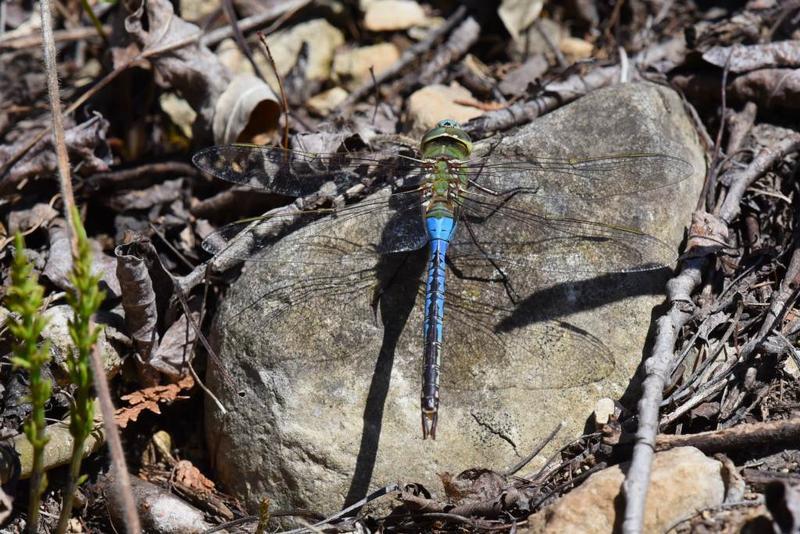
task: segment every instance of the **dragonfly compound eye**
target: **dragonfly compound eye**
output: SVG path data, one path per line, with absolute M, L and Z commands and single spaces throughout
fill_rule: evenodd
M 421 151 L 424 156 L 428 156 L 429 148 L 434 152 L 440 152 L 437 148 L 448 145 L 454 148 L 454 152 L 449 156 L 455 159 L 467 159 L 472 151 L 472 143 L 470 137 L 461 127 L 458 122 L 451 119 L 447 119 L 437 123 L 435 127 L 426 132 L 421 141 Z
M 460 124 L 456 121 L 452 119 L 445 119 L 437 123 L 437 127 L 446 128 L 461 128 Z

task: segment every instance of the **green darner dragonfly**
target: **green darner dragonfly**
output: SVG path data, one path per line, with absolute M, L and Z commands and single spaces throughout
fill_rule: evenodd
M 585 202 L 620 195 L 628 195 L 676 184 L 691 173 L 691 165 L 678 157 L 657 153 L 624 153 L 587 158 L 558 158 L 524 155 L 519 160 L 494 163 L 485 158 L 472 158 L 473 145 L 468 135 L 455 120 L 443 120 L 423 136 L 418 155 L 334 153 L 323 154 L 245 145 L 214 146 L 199 151 L 192 160 L 202 170 L 223 180 L 282 195 L 307 198 L 324 191 L 330 198 L 368 186 L 385 185 L 384 193 L 353 204 L 309 208 L 299 206 L 265 218 L 290 220 L 294 224 L 310 223 L 303 231 L 293 233 L 282 239 L 307 253 L 296 263 L 277 262 L 264 247 L 274 241 L 274 234 L 255 231 L 253 220 L 227 225 L 205 240 L 202 246 L 212 254 L 226 253 L 239 239 L 247 239 L 242 259 L 276 262 L 275 269 L 294 282 L 268 297 L 280 302 L 272 308 L 278 313 L 296 299 L 309 269 L 341 274 L 360 267 L 370 257 L 414 251 L 427 246 L 429 251 L 424 288 L 424 339 L 421 411 L 423 438 L 435 438 L 439 407 L 440 369 L 442 360 L 446 270 L 449 264 L 488 266 L 494 280 L 507 286 L 510 299 L 520 291 L 528 291 L 521 274 L 532 271 L 550 272 L 562 280 L 593 273 L 622 273 L 659 269 L 672 264 L 676 255 L 670 246 L 640 231 L 566 216 L 546 216 L 530 210 L 530 199 L 548 197 L 563 208 L 574 198 Z M 340 231 L 344 225 L 364 230 L 356 242 Z M 314 291 L 323 292 L 329 289 L 315 285 Z M 337 291 L 337 284 L 330 284 L 329 291 Z M 316 278 L 307 285 L 320 284 Z

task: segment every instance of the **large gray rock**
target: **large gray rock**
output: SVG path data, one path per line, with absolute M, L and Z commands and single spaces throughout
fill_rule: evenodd
M 229 292 L 220 311 L 215 334 L 224 373 L 212 365 L 208 379 L 230 412 L 224 417 L 209 403 L 206 429 L 220 479 L 252 506 L 266 494 L 277 507 L 306 507 L 325 512 L 336 510 L 376 488 L 397 480 L 420 482 L 436 493 L 442 489 L 436 473 L 456 473 L 473 466 L 503 470 L 517 463 L 562 420 L 568 425 L 550 451 L 581 433 L 597 398 L 622 396 L 641 360 L 653 308 L 663 301 L 664 270 L 637 274 L 588 276 L 576 282 L 560 283 L 561 275 L 545 275 L 523 265 L 509 268 L 512 285 L 522 298 L 514 305 L 500 283 L 469 279 L 493 274 L 466 262 L 461 278 L 448 272 L 441 412 L 436 442 L 421 439 L 419 407 L 422 347 L 422 300 L 417 291 L 426 253 L 389 256 L 379 262 L 336 259 L 368 235 L 378 235 L 387 215 L 370 223 L 359 216 L 322 223 L 340 239 L 336 247 L 304 252 L 302 244 L 321 227 L 302 229 L 269 250 L 270 263 L 252 263 Z M 640 229 L 661 239 L 676 251 L 701 186 L 704 167 L 702 152 L 678 95 L 667 89 L 649 84 L 628 84 L 597 91 L 507 136 L 491 153 L 498 160 L 532 154 L 559 156 L 635 151 L 656 152 L 682 157 L 691 164 L 666 170 L 651 165 L 640 179 L 652 185 L 673 183 L 677 172 L 687 175 L 680 183 L 638 194 L 611 196 L 598 203 L 540 198 L 523 209 L 585 218 Z M 385 288 L 376 315 L 371 306 L 377 286 Z M 534 229 L 508 221 L 509 231 L 534 233 Z M 597 195 L 624 189 L 616 179 Z M 591 260 L 576 246 L 578 259 Z M 604 252 L 593 261 L 608 260 Z

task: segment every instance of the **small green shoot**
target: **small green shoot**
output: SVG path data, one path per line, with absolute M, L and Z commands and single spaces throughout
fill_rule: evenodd
M 89 18 L 98 33 L 105 43 L 108 43 L 108 37 L 105 32 L 102 26 L 102 23 L 100 22 L 88 0 L 81 0 L 81 5 L 84 11 Z
M 74 347 L 67 359 L 67 364 L 71 382 L 75 386 L 74 401 L 70 416 L 70 431 L 74 439 L 70 470 L 70 479 L 63 497 L 63 504 L 56 532 L 65 533 L 70 518 L 75 489 L 86 479 L 79 476 L 85 441 L 94 426 L 94 404 L 91 395 L 93 377 L 90 365 L 91 353 L 101 331 L 99 327 L 93 325 L 91 319 L 104 300 L 105 294 L 99 287 L 100 276 L 92 274 L 91 250 L 88 239 L 77 209 L 73 208 L 74 233 L 77 240 L 77 257 L 73 258 L 73 267 L 69 279 L 72 288 L 67 292 L 67 301 L 73 311 L 73 317 L 69 323 L 69 333 Z
M 271 503 L 269 497 L 264 497 L 261 501 L 259 507 L 259 519 L 257 527 L 254 534 L 265 534 L 267 531 L 268 525 L 270 518 L 270 505 Z
M 43 452 L 48 439 L 45 434 L 45 406 L 51 395 L 51 382 L 42 376 L 42 369 L 50 362 L 49 343 L 38 344 L 38 340 L 47 322 L 41 311 L 43 300 L 44 289 L 38 282 L 38 278 L 24 253 L 24 240 L 18 232 L 15 236 L 15 254 L 11 269 L 11 283 L 5 298 L 5 304 L 12 313 L 7 322 L 9 330 L 15 339 L 12 351 L 12 362 L 15 367 L 28 371 L 30 386 L 30 400 L 32 407 L 31 419 L 24 424 L 24 431 L 32 447 L 33 459 L 30 483 L 27 529 L 31 534 L 38 531 L 40 513 L 39 509 L 41 496 L 47 485 L 47 479 L 43 467 Z

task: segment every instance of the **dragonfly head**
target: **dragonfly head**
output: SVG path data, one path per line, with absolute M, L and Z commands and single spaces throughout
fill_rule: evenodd
M 470 138 L 457 121 L 450 119 L 446 119 L 439 122 L 423 136 L 420 146 L 423 157 L 427 158 L 446 157 L 451 159 L 464 160 L 468 159 L 472 151 L 473 146 Z

